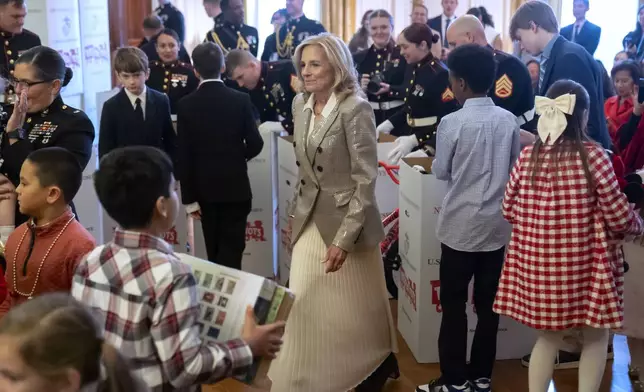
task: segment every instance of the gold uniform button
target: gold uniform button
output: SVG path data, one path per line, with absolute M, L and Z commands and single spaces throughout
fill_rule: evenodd
M 414 81 L 413 79 L 411 80 L 410 81 L 410 85 L 413 85 Z
M 14 64 L 15 62 L 14 58 L 13 60 L 12 58 L 9 62 L 10 64 Z
M 163 88 L 165 91 L 167 89 L 167 85 L 164 85 Z
M 165 74 L 168 75 L 170 74 L 170 71 L 166 71 Z
M 266 99 L 269 99 L 269 95 L 267 93 L 265 96 Z
M 382 56 L 380 54 L 376 57 L 379 59 L 381 59 Z
M 273 107 L 274 106 L 273 102 L 270 102 L 270 106 Z
M 63 109 L 67 109 L 67 105 L 63 105 L 62 108 Z
M 27 120 L 27 123 L 31 123 L 32 121 L 31 117 L 30 119 L 29 117 Z
M 164 80 L 164 83 L 167 83 L 168 81 L 168 80 L 166 77 Z
M 9 41 L 7 39 L 5 42 L 5 46 L 8 46 L 9 45 Z
M 6 54 L 7 52 L 7 55 L 12 55 L 12 51 L 11 50 L 7 50 Z
M 380 62 L 377 62 L 376 65 L 378 68 L 380 66 Z

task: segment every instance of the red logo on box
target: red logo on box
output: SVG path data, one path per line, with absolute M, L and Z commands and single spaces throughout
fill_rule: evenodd
M 400 267 L 400 282 L 404 293 L 407 298 L 412 306 L 414 311 L 417 311 L 417 306 L 416 283 L 409 278 L 407 276 L 403 267 Z
M 170 244 L 173 245 L 177 245 L 179 244 L 178 240 L 178 236 L 177 232 L 176 227 L 172 227 L 171 229 L 164 234 L 164 240 Z
M 432 303 L 436 308 L 437 313 L 442 313 L 442 307 L 440 301 L 440 280 L 434 280 L 430 282 L 432 289 Z
M 248 222 L 246 228 L 246 242 L 252 241 L 259 242 L 266 242 L 265 233 L 262 221 L 256 220 L 254 223 Z

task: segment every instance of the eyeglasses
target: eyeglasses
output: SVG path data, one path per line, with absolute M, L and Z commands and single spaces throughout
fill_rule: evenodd
M 36 85 L 52 82 L 53 80 L 34 81 L 34 82 L 16 79 L 12 77 L 9 80 L 10 85 L 15 89 L 19 87 L 22 88 L 29 88 Z

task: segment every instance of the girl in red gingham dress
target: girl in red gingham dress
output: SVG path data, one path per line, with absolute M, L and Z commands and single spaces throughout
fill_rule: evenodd
M 551 379 L 557 353 L 566 335 L 576 331 L 584 338 L 579 371 L 579 392 L 598 392 L 606 361 L 609 329 L 622 327 L 622 305 L 623 255 L 616 249 L 625 234 L 642 235 L 643 223 L 619 188 L 610 159 L 604 149 L 587 138 L 585 130 L 588 118 L 589 96 L 582 86 L 570 80 L 561 80 L 552 85 L 545 97 L 537 97 L 536 107 L 540 117 L 538 125 L 539 138 L 535 144 L 524 149 L 514 167 L 507 185 L 502 208 L 504 216 L 514 226 L 493 309 L 541 332 L 532 352 L 529 369 L 529 392 L 546 392 Z

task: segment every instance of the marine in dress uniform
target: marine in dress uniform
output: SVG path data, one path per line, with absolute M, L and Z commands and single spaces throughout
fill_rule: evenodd
M 430 54 L 426 58 L 415 64 L 407 66 L 404 82 L 402 86 L 391 91 L 389 95 L 394 98 L 404 97 L 404 109 L 396 113 L 388 120 L 394 127 L 391 134 L 395 136 L 404 136 L 415 135 L 418 141 L 419 146 L 432 155 L 435 151 L 436 131 L 442 117 L 458 109 L 459 105 L 449 85 L 449 74 L 444 65 Z
M 380 49 L 372 44 L 371 48 L 358 52 L 353 56 L 359 76 L 368 74 L 373 78 L 378 74 L 383 82 L 392 86 L 396 89 L 403 85 L 407 63 L 400 53 L 400 49 L 393 45 Z M 385 121 L 398 111 L 403 109 L 404 99 L 388 94 L 377 95 L 367 92 L 368 99 L 374 111 L 377 125 Z
M 244 24 L 234 24 L 228 21 L 222 20 L 221 24 L 215 26 L 215 28 L 208 33 L 204 41 L 214 42 L 220 46 L 225 56 L 230 50 L 237 49 L 249 50 L 254 56 L 257 56 L 259 39 L 257 29 L 251 26 Z
M 39 36 L 29 30 L 23 29 L 20 34 L 14 34 L 2 31 L 0 31 L 0 36 L 3 41 L 3 49 L 0 55 L 2 58 L 0 61 L 0 76 L 6 79 L 11 79 L 15 65 L 15 63 L 20 55 L 25 51 L 33 47 L 40 46 L 41 42 Z M 15 92 L 12 86 L 8 84 L 5 90 L 5 102 L 11 102 Z
M 294 53 L 295 49 L 302 41 L 311 36 L 326 32 L 324 26 L 318 21 L 309 19 L 304 15 L 298 18 L 290 18 L 280 29 L 276 35 L 276 46 L 274 50 L 277 52 L 279 59 L 290 59 Z M 270 58 L 270 54 L 266 57 Z
M 165 28 L 169 28 L 175 31 L 179 37 L 180 43 L 184 44 L 183 43 L 185 38 L 185 24 L 184 15 L 173 5 L 169 2 L 167 2 L 160 6 L 155 9 L 155 14 L 161 18 L 163 22 Z
M 494 57 L 497 64 L 496 80 L 491 89 L 489 95 L 497 106 L 509 111 L 517 117 L 517 122 L 522 129 L 529 131 L 535 131 L 536 127 L 536 122 L 532 121 L 534 117 L 534 97 L 531 79 L 528 69 L 518 58 L 510 54 L 490 48 L 494 53 Z
M 164 63 L 161 61 L 153 61 L 150 65 L 150 75 L 146 84 L 153 89 L 167 94 L 170 100 L 171 114 L 177 114 L 177 105 L 180 99 L 196 90 L 200 82 L 195 75 L 193 67 L 189 64 L 177 60 L 171 63 Z
M 286 131 L 291 135 L 293 134 L 292 102 L 296 95 L 297 78 L 294 66 L 291 61 L 285 60 L 274 62 L 262 62 L 261 76 L 256 88 L 250 91 L 251 100 L 259 112 L 260 120 L 261 123 L 271 121 L 280 122 Z
M 21 129 L 15 130 L 5 130 L 0 139 L 0 172 L 4 175 L 16 186 L 20 183 L 19 174 L 23 163 L 32 151 L 47 147 L 59 147 L 67 149 L 75 155 L 84 170 L 90 159 L 95 132 L 93 124 L 84 112 L 66 105 L 59 95 L 48 108 L 36 113 L 28 113 Z M 16 209 L 16 227 L 26 221 L 27 217 L 21 214 Z M 8 113 L 7 121 L 9 119 L 13 110 L 13 105 L 6 105 L 5 109 Z M 19 139 L 14 144 L 10 144 L 10 139 Z M 6 128 L 6 119 L 2 125 Z

